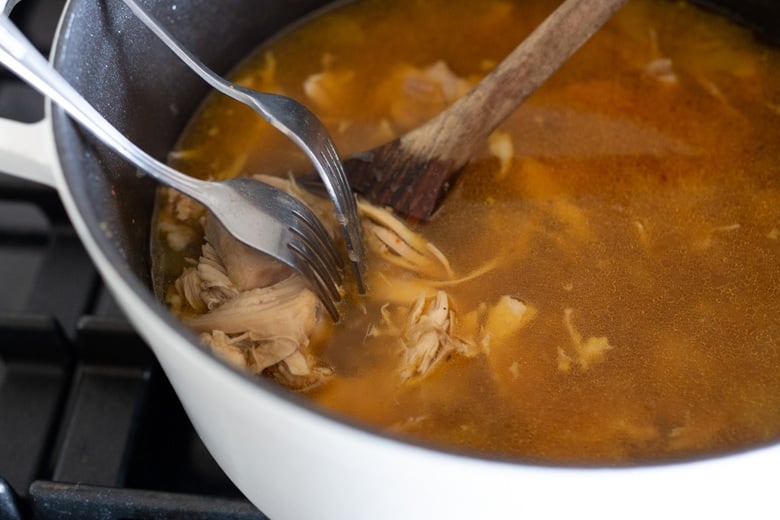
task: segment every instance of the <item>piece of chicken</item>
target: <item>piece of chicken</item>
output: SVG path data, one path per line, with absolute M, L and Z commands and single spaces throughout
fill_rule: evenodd
M 402 362 L 399 370 L 401 379 L 405 381 L 427 375 L 431 369 L 449 354 L 455 352 L 468 356 L 476 355 L 477 351 L 474 342 L 458 337 L 454 331 L 454 314 L 447 292 L 437 291 L 433 298 L 421 293 L 411 307 L 397 307 L 390 309 L 385 305 L 382 314 L 382 325 L 371 327 L 368 336 L 388 335 L 398 337 L 403 350 Z
M 310 289 L 303 277 L 278 261 L 246 246 L 230 236 L 215 219 L 209 218 L 205 225 L 207 242 L 202 246 L 202 253 L 195 267 L 187 267 L 175 283 L 176 291 L 192 310 L 191 316 L 184 316 L 185 323 L 201 334 L 200 338 L 217 354 L 232 364 L 255 373 L 267 372 L 285 385 L 295 388 L 311 387 L 324 381 L 333 372 L 310 352 L 310 339 L 327 328 L 328 323 L 324 316 L 322 303 Z
M 574 311 L 571 307 L 564 310 L 564 325 L 571 339 L 573 350 L 573 354 L 568 354 L 566 350 L 560 347 L 558 349 L 558 369 L 564 372 L 568 372 L 574 364 L 584 371 L 597 364 L 601 363 L 604 359 L 608 351 L 615 347 L 608 342 L 608 338 L 603 336 L 597 337 L 592 336 L 584 340 L 581 333 L 575 328 L 572 322 L 572 315 Z
M 218 253 L 226 274 L 239 291 L 267 287 L 290 277 L 294 271 L 286 265 L 269 256 L 246 245 L 232 237 L 224 228 L 217 219 L 210 216 L 207 220 L 206 229 L 206 239 Z
M 406 350 L 400 376 L 404 379 L 426 374 L 431 367 L 452 351 L 456 351 L 466 354 L 473 350 L 473 344 L 458 338 L 453 335 L 454 315 L 447 294 L 443 291 L 438 291 L 435 297 L 430 299 L 424 296 L 420 296 L 410 310 L 407 318 L 407 322 L 401 337 L 402 342 Z

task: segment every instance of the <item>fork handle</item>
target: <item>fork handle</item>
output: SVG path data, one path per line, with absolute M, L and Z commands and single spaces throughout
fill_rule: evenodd
M 0 15 L 0 62 L 41 93 L 49 98 L 60 106 L 104 143 L 149 175 L 199 201 L 204 202 L 202 193 L 198 187 L 204 182 L 185 175 L 158 161 L 135 145 L 111 124 L 70 85 L 15 26 L 6 15 Z

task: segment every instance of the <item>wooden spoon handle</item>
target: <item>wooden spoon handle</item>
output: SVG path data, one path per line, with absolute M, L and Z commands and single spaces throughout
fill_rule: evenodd
M 447 109 L 424 125 L 387 144 L 345 160 L 344 166 L 352 188 L 376 204 L 391 207 L 399 213 L 415 219 L 429 219 L 454 179 L 492 131 L 503 121 L 600 27 L 627 0 L 566 0 L 486 77 L 473 89 Z
M 402 137 L 401 147 L 417 156 L 450 161 L 456 167 L 463 166 L 492 131 L 569 58 L 591 35 L 597 31 L 626 0 L 566 0 L 489 74 L 473 89 L 447 109 L 424 125 Z

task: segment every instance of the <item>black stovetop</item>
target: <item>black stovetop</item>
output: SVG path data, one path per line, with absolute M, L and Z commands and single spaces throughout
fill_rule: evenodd
M 107 291 L 74 232 L 54 190 L 14 179 L 0 172 L 0 519 L 156 519 L 179 518 L 216 519 L 250 519 L 266 518 L 240 495 L 204 448 L 147 346 L 134 332 Z M 23 0 L 11 15 L 15 22 L 42 51 L 47 52 L 64 0 Z M 31 123 L 43 117 L 43 100 L 0 66 L 0 116 Z

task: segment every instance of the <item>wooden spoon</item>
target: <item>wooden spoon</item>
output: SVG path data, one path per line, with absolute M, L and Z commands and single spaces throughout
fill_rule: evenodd
M 424 125 L 384 145 L 351 157 L 344 161 L 345 171 L 353 189 L 375 204 L 392 207 L 397 213 L 419 220 L 428 220 L 458 174 L 489 134 L 570 57 L 627 0 L 566 0 L 486 77 L 464 96 Z

